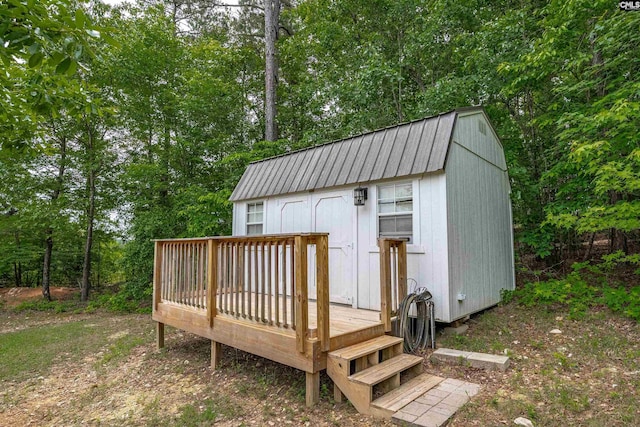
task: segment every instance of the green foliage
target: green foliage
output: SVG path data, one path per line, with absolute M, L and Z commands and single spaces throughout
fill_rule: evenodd
M 80 307 L 77 301 L 49 301 L 42 299 L 41 300 L 31 301 L 26 301 L 22 302 L 13 309 L 18 312 L 27 311 L 52 311 L 56 313 L 60 313 L 79 310 Z
M 502 289 L 500 291 L 500 305 L 504 305 L 508 304 L 513 301 L 515 292 L 514 290 Z
M 626 255 L 620 251 L 613 254 L 604 256 L 601 263 L 597 264 L 592 262 L 574 263 L 571 272 L 565 277 L 561 279 L 552 279 L 544 281 L 527 283 L 524 287 L 517 289 L 514 293 L 519 303 L 528 306 L 540 305 L 550 307 L 557 305 L 569 308 L 569 316 L 574 319 L 582 318 L 590 307 L 604 305 L 614 311 L 640 322 L 640 287 L 624 283 L 615 283 L 610 276 L 613 271 L 629 265 L 640 266 L 640 260 L 638 254 Z M 640 275 L 640 270 L 635 270 L 634 276 Z
M 45 238 L 53 238 L 52 283 L 76 285 L 82 271 L 88 226 L 95 225 L 96 243 L 92 251 L 93 282 L 126 282 L 119 297 L 110 297 L 112 309 L 130 310 L 150 295 L 154 239 L 231 233 L 230 194 L 249 162 L 466 105 L 484 105 L 501 138 L 510 174 L 516 239 L 523 259 L 530 253 L 554 265 L 596 234 L 609 234 L 613 251 L 640 233 L 640 174 L 638 72 L 640 14 L 618 12 L 616 3 L 601 1 L 466 2 L 406 0 L 345 1 L 307 0 L 283 5 L 279 38 L 278 121 L 281 140 L 263 143 L 264 73 L 263 19 L 253 6 L 228 15 L 213 2 L 133 2 L 115 7 L 72 0 L 10 0 L 0 4 L 0 59 L 6 67 L 0 81 L 0 285 L 39 285 Z M 528 288 L 530 298 L 541 301 L 574 301 L 576 317 L 585 310 L 589 296 L 602 297 L 603 284 L 585 275 L 584 268 L 559 281 Z M 629 305 L 615 303 L 618 286 L 609 285 L 611 306 L 635 314 Z M 96 187 L 96 211 L 90 216 L 88 198 L 92 178 Z M 66 155 L 62 155 L 62 140 L 67 142 Z
M 85 311 L 92 312 L 98 309 L 105 309 L 112 312 L 119 313 L 151 313 L 150 303 L 152 294 L 152 290 L 151 286 L 142 286 L 139 288 L 128 283 L 121 289 L 117 292 L 113 293 L 103 293 L 96 296 L 92 301 L 88 303 Z

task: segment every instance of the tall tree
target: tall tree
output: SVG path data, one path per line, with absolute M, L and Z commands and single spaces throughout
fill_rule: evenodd
M 47 203 L 50 205 L 49 211 L 54 215 L 57 215 L 56 211 L 59 209 L 58 204 L 60 197 L 64 194 L 65 174 L 67 168 L 68 146 L 69 132 L 68 123 L 52 120 L 49 128 L 51 141 L 53 145 L 58 151 L 54 165 L 55 175 L 51 181 Z M 54 242 L 54 229 L 52 224 L 53 220 L 50 215 L 46 231 L 44 242 L 44 251 L 42 271 L 42 295 L 47 300 L 51 300 L 50 288 L 51 284 L 51 265 Z
M 265 34 L 264 38 L 265 42 L 265 140 L 270 141 L 274 141 L 278 139 L 278 134 L 276 117 L 277 113 L 277 93 L 278 71 L 278 63 L 276 42 L 278 38 L 280 17 L 280 0 L 265 0 L 264 5 L 265 29 Z

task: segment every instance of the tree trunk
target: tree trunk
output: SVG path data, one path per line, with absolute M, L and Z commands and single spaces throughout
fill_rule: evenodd
M 94 174 L 96 173 L 92 171 L 90 174 L 89 204 L 87 222 L 87 234 L 84 253 L 83 271 L 81 287 L 81 301 L 86 301 L 89 299 L 91 267 L 91 253 L 93 241 L 93 232 L 95 212 L 95 179 Z
M 88 301 L 90 289 L 91 263 L 91 253 L 93 241 L 93 232 L 95 216 L 95 200 L 97 167 L 95 163 L 93 134 L 90 128 L 88 130 L 88 136 L 87 151 L 89 167 L 87 173 L 88 206 L 87 207 L 87 231 L 84 254 L 82 281 L 81 284 L 81 301 Z
M 278 137 L 276 118 L 277 111 L 276 106 L 276 98 L 278 71 L 276 43 L 278 36 L 278 32 L 280 8 L 280 0 L 265 0 L 264 14 L 265 16 L 265 140 L 270 141 L 275 141 Z
M 15 286 L 17 287 L 21 287 L 23 282 L 22 279 L 22 269 L 21 262 L 19 261 L 14 261 L 14 270 Z M 16 250 L 19 251 L 20 247 L 20 239 L 19 234 L 17 231 L 15 234 Z
M 22 285 L 22 272 L 21 263 L 19 262 L 14 262 L 14 270 L 15 286 L 17 287 L 21 287 Z
M 160 162 L 161 174 L 159 179 L 161 183 L 159 191 L 160 204 L 163 206 L 168 206 L 170 178 L 170 164 L 169 159 L 171 155 L 171 129 L 167 123 L 170 119 L 165 116 L 165 126 L 162 141 L 162 152 L 159 159 Z
M 615 228 L 610 228 L 610 248 L 609 252 L 612 253 L 616 251 L 623 251 L 624 253 L 628 253 L 628 247 L 627 238 L 624 232 Z M 614 205 L 618 202 L 624 198 L 621 193 L 612 189 L 609 193 L 609 201 L 610 205 Z
M 45 242 L 45 249 L 43 265 L 42 284 L 42 295 L 46 300 L 51 301 L 50 288 L 50 276 L 51 258 L 53 245 L 52 230 L 50 229 L 46 231 L 48 236 Z
M 50 226 L 47 230 L 45 244 L 45 251 L 43 263 L 42 286 L 42 292 L 43 296 L 46 300 L 51 301 L 50 290 L 50 276 L 51 262 L 53 243 L 53 231 Z M 55 187 L 51 195 L 50 200 L 52 203 L 59 198 L 62 190 L 66 164 L 67 146 L 67 142 L 66 137 L 61 137 L 60 141 L 60 162 L 56 179 Z

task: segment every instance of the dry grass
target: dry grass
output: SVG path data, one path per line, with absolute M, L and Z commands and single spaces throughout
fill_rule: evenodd
M 567 320 L 567 313 L 524 308 L 510 304 L 495 308 L 473 318 L 466 335 L 444 337 L 439 340 L 439 346 L 499 354 L 508 354 L 511 358 L 511 367 L 504 373 L 482 371 L 466 367 L 428 364 L 428 369 L 441 375 L 473 381 L 483 386 L 482 392 L 456 416 L 450 426 L 480 425 L 484 426 L 513 425 L 513 420 L 520 416 L 528 418 L 537 426 L 621 426 L 640 425 L 640 408 L 637 403 L 640 397 L 640 328 L 637 322 L 612 315 L 607 311 L 591 311 L 580 321 Z M 560 329 L 562 334 L 550 334 L 551 329 Z
M 0 333 L 0 354 L 4 343 L 18 341 L 22 352 L 47 351 L 52 363 L 15 371 L 0 379 L 0 425 L 193 425 L 300 425 L 334 426 L 391 425 L 358 414 L 349 403 L 332 403 L 332 384 L 324 374 L 321 381 L 321 403 L 310 410 L 304 406 L 304 376 L 301 372 L 224 346 L 220 369 L 214 372 L 209 369 L 209 341 L 168 327 L 165 350 L 157 351 L 153 343 L 153 323 L 148 315 L 115 315 L 108 313 L 78 314 L 47 312 L 18 312 L 4 310 L 0 314 L 6 320 Z M 565 313 L 526 309 L 510 304 L 474 317 L 466 334 L 458 337 L 439 337 L 438 346 L 511 355 L 513 365 L 504 373 L 483 371 L 461 366 L 436 365 L 425 361 L 428 371 L 439 375 L 468 380 L 482 385 L 482 391 L 452 419 L 450 426 L 513 425 L 513 419 L 521 415 L 532 420 L 536 426 L 619 426 L 640 425 L 639 395 L 640 385 L 640 332 L 638 324 L 604 312 L 589 312 L 584 320 L 568 321 Z M 20 336 L 46 330 L 56 331 L 55 346 L 45 347 L 42 340 L 30 344 Z M 80 325 L 92 331 L 91 337 L 60 332 L 78 330 Z M 556 327 L 563 334 L 549 334 Z

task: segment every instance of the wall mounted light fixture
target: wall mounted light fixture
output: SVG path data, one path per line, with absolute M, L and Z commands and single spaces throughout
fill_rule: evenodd
M 366 187 L 362 187 L 358 186 L 358 187 L 354 189 L 354 205 L 357 206 L 364 206 L 368 196 L 368 190 Z

